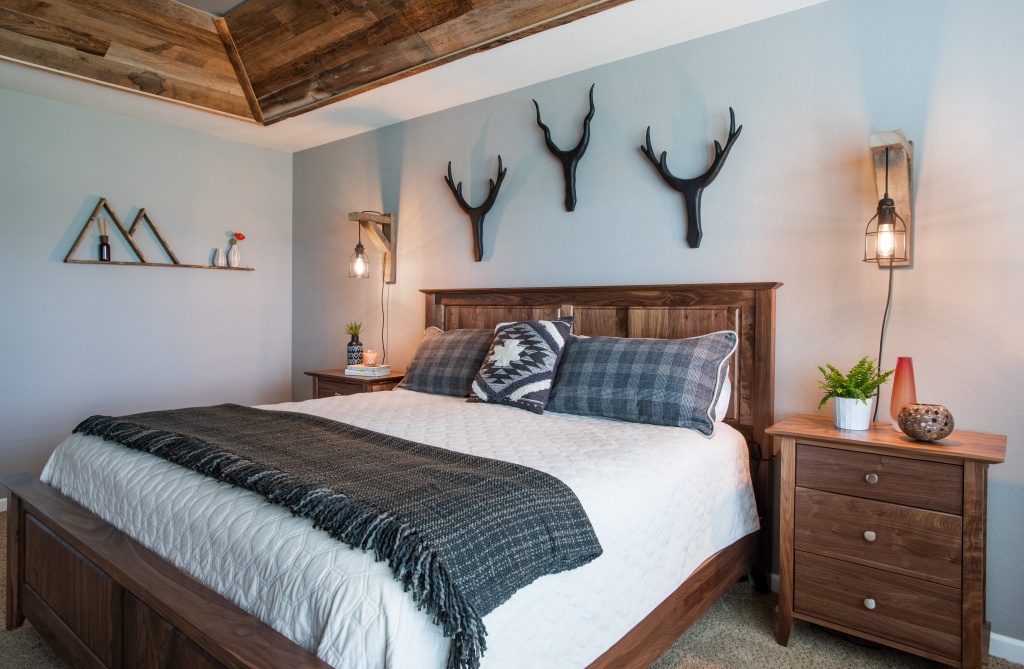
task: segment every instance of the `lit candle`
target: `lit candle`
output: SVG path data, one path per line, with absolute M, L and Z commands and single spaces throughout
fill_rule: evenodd
M 377 365 L 378 353 L 376 350 L 364 350 L 363 359 L 364 365 L 373 366 Z

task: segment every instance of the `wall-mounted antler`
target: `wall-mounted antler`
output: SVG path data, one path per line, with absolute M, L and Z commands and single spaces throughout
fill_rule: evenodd
M 593 100 L 594 85 L 592 85 L 589 93 L 590 105 L 590 110 L 584 121 L 583 134 L 577 146 L 570 150 L 562 150 L 553 142 L 549 128 L 542 122 L 539 106 L 536 100 L 533 100 L 537 111 L 537 123 L 543 131 L 546 144 L 549 149 L 562 164 L 565 182 L 565 206 L 567 211 L 574 211 L 576 203 L 576 169 L 588 146 L 590 135 L 590 123 L 595 113 L 594 98 Z
M 722 167 L 732 147 L 742 130 L 742 126 L 736 128 L 734 111 L 730 106 L 730 129 L 725 148 L 715 139 L 715 157 L 710 167 L 703 175 L 689 179 L 681 179 L 671 174 L 666 163 L 667 152 L 661 152 L 660 160 L 655 158 L 655 152 L 651 145 L 650 126 L 647 127 L 646 146 L 640 146 L 641 150 L 658 170 L 663 179 L 669 186 L 683 195 L 685 203 L 687 220 L 687 242 L 691 248 L 699 247 L 702 237 L 702 231 L 700 217 L 700 203 L 703 190 L 715 179 Z
M 456 186 L 452 173 L 452 165 L 450 160 L 448 166 L 448 173 L 445 180 L 461 208 L 469 215 L 472 228 L 475 261 L 481 261 L 483 254 L 483 225 L 485 216 L 492 207 L 494 203 L 503 180 L 507 172 L 507 168 L 502 168 L 502 157 L 498 155 L 498 178 L 496 183 L 493 179 L 489 180 L 489 193 L 486 199 L 481 205 L 474 207 L 469 205 L 463 197 L 461 180 Z

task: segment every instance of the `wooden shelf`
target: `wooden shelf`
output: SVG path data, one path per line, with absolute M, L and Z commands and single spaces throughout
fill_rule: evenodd
M 217 270 L 246 271 L 254 271 L 254 268 L 248 267 L 223 267 L 202 265 L 142 262 L 106 261 L 90 260 L 65 260 L 64 263 L 75 264 L 118 265 L 158 267 L 175 268 L 195 268 Z
M 191 268 L 246 271 L 255 271 L 252 267 L 222 267 L 205 265 L 181 264 L 168 243 L 144 208 L 139 210 L 130 228 L 126 229 L 117 215 L 104 197 L 100 197 L 89 218 L 64 260 L 65 263 L 85 264 Z M 120 261 L 78 260 L 72 258 L 79 247 L 93 223 L 104 209 L 108 212 L 115 227 L 139 261 Z M 170 263 L 149 262 L 134 241 L 133 236 L 143 222 L 147 225 L 171 261 Z M 101 223 L 101 232 L 105 232 Z

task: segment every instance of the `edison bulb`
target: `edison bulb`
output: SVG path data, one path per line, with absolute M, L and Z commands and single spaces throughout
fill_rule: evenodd
M 894 226 L 891 224 L 879 224 L 877 234 L 877 256 L 880 258 L 892 258 L 894 253 L 895 243 L 895 237 Z
M 364 274 L 366 269 L 364 261 L 362 257 L 357 257 L 354 262 L 353 268 L 356 274 L 360 275 Z

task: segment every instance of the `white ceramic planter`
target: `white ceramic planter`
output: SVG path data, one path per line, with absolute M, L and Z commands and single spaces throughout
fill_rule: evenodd
M 833 397 L 835 420 L 835 425 L 838 429 L 855 430 L 866 430 L 870 428 L 872 408 L 874 397 L 865 403 L 858 399 Z

